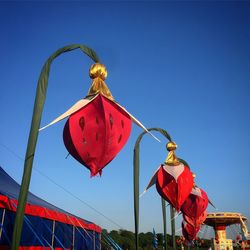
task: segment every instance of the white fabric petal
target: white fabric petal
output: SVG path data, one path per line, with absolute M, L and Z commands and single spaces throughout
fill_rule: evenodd
M 140 197 L 144 195 L 148 189 L 152 187 L 156 182 L 157 177 L 157 173 L 161 166 L 162 165 L 160 165 L 153 175 L 149 182 L 147 186 L 144 190 L 142 194 L 140 194 Z
M 176 166 L 165 165 L 164 164 L 163 169 L 167 172 L 172 176 L 173 176 L 176 182 L 177 182 L 178 177 L 181 175 L 184 170 L 184 166 L 182 163 Z
M 64 113 L 52 121 L 52 122 L 45 126 L 39 129 L 39 131 L 40 131 L 60 121 L 66 118 L 75 112 L 82 108 L 95 99 L 98 95 L 95 96 L 95 97 L 90 100 L 88 99 L 82 99 L 80 100 L 76 103 L 69 109 Z
M 194 187 L 191 192 L 191 194 L 202 197 L 201 191 L 198 187 Z

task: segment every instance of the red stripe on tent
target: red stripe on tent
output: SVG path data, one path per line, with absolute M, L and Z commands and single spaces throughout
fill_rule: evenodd
M 17 249 L 22 250 L 51 250 L 51 248 L 50 247 L 36 246 L 19 246 L 19 248 Z M 62 249 L 61 247 L 60 249 Z
M 27 203 L 25 209 L 25 214 L 28 215 L 37 216 L 39 217 L 48 219 L 53 220 L 67 224 L 74 225 L 74 226 L 83 228 L 101 233 L 101 228 L 98 226 L 92 223 L 87 224 L 84 220 L 77 218 L 73 216 L 70 216 L 60 212 L 42 207 L 34 205 Z M 9 197 L 2 195 L 0 195 L 0 208 L 6 209 L 11 211 L 16 212 L 16 208 L 18 203 L 17 200 L 11 199 Z M 2 250 L 2 248 L 0 248 L 0 250 Z

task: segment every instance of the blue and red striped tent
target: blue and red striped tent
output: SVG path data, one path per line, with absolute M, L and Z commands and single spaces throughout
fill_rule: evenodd
M 61 209 L 30 193 L 29 192 L 27 203 L 25 210 L 25 216 L 19 249 L 24 250 L 65 249 L 84 250 L 82 249 L 97 250 L 101 248 L 101 228 L 95 224 L 71 214 Z M 14 180 L 0 167 L 0 250 L 10 249 L 15 216 L 20 185 Z

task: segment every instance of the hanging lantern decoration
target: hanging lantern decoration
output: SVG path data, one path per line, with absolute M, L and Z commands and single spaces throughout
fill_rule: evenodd
M 132 125 L 132 121 L 148 132 L 146 128 L 133 116 L 123 107 L 118 104 L 114 99 L 110 91 L 104 81 L 107 76 L 107 71 L 104 65 L 97 62 L 96 64 L 92 65 L 89 72 L 90 76 L 93 80 L 87 96 L 83 99 L 79 101 L 63 114 L 46 126 L 41 129 L 43 129 L 67 117 L 69 117 L 65 125 L 63 135 L 64 144 L 70 154 L 79 162 L 90 170 L 92 176 L 102 173 L 102 169 L 111 161 L 112 161 L 126 143 L 130 134 Z
M 191 172 L 188 167 L 181 163 L 179 161 L 174 152 L 178 146 L 173 142 L 169 142 L 167 145 L 167 149 L 169 152 L 168 156 L 165 162 L 165 164 L 161 165 L 157 172 L 156 182 L 156 186 L 157 190 L 161 197 L 167 201 L 179 212 L 182 205 L 189 195 L 192 190 L 193 184 L 193 177 Z
M 191 218 L 198 218 L 203 214 L 206 209 L 208 205 L 208 198 L 206 192 L 196 186 L 194 186 L 190 194 L 183 204 L 181 208 L 182 213 L 186 215 Z

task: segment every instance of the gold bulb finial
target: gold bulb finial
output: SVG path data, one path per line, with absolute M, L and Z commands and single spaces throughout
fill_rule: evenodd
M 89 70 L 89 74 L 92 79 L 98 78 L 98 77 L 102 79 L 104 81 L 107 77 L 108 74 L 106 68 L 103 64 L 99 63 L 96 63 L 92 65 Z
M 165 161 L 166 164 L 168 165 L 175 166 L 180 164 L 179 160 L 178 159 L 176 156 L 174 151 L 177 149 L 177 145 L 176 143 L 171 141 L 167 143 L 166 147 L 169 152 L 167 157 Z
M 103 64 L 99 63 L 96 63 L 91 66 L 89 71 L 89 75 L 93 80 L 90 88 L 88 94 L 88 96 L 92 96 L 96 95 L 100 93 L 101 94 L 107 98 L 113 101 L 114 99 L 108 87 L 104 81 L 106 78 L 108 74 L 106 68 Z
M 173 151 L 177 149 L 177 144 L 174 142 L 171 141 L 167 143 L 166 146 L 167 150 L 169 151 Z

